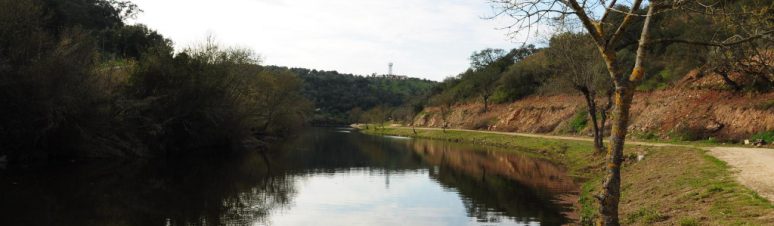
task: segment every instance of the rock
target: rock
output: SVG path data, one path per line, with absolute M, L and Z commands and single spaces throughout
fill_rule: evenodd
M 760 147 L 765 145 L 768 143 L 764 140 L 762 139 L 758 139 L 756 140 L 752 143 L 752 144 L 757 147 Z
M 637 154 L 632 153 L 630 154 L 625 155 L 623 160 L 625 164 L 631 164 L 636 163 L 637 158 Z
M 714 120 L 710 120 L 704 127 L 705 130 L 711 133 L 717 132 L 718 131 L 722 129 L 725 125 Z

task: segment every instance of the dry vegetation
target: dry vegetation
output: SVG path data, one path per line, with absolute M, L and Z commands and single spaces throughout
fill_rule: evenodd
M 774 108 L 768 107 L 774 98 L 774 93 L 754 94 L 740 94 L 724 91 L 680 89 L 669 89 L 659 91 L 638 93 L 632 107 L 632 120 L 629 128 L 635 138 L 645 139 L 686 140 L 695 140 L 712 138 L 716 140 L 740 140 L 747 139 L 756 134 L 774 130 Z M 450 127 L 455 128 L 494 130 L 512 132 L 563 134 L 574 133 L 570 126 L 573 117 L 586 108 L 581 95 L 553 95 L 551 96 L 533 96 L 512 103 L 492 105 L 487 113 L 479 113 L 480 103 L 459 104 L 454 107 L 448 119 Z M 442 122 L 438 108 L 427 108 L 414 121 L 415 126 L 432 127 L 440 127 Z M 584 135 L 590 134 L 588 126 L 578 133 Z

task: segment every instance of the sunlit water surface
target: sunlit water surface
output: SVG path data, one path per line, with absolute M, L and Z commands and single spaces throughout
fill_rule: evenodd
M 573 221 L 571 205 L 577 197 L 577 187 L 561 168 L 543 160 L 534 159 L 518 153 L 449 143 L 393 137 L 370 136 L 341 129 L 315 129 L 291 141 L 273 148 L 266 154 L 254 152 L 226 159 L 214 158 L 183 160 L 161 163 L 64 163 L 43 167 L 10 167 L 0 171 L 0 225 L 402 225 L 562 225 Z

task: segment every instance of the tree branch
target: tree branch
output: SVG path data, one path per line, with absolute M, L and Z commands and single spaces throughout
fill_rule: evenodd
M 604 35 L 602 34 L 600 29 L 597 29 L 592 20 L 586 13 L 584 8 L 580 6 L 576 0 L 565 0 L 567 5 L 575 11 L 575 15 L 579 18 L 584 26 L 589 32 L 592 37 L 599 46 L 604 46 Z M 636 1 L 642 1 L 638 0 Z
M 613 45 L 619 41 L 622 35 L 625 30 L 630 24 L 632 20 L 633 16 L 637 10 L 639 10 L 642 0 L 635 0 L 635 1 L 628 14 L 626 14 L 626 15 L 614 34 L 613 34 L 604 46 L 605 51 L 606 50 L 612 45 Z M 610 8 L 605 11 L 609 11 L 613 8 Z M 649 7 L 652 8 L 654 7 Z
M 655 11 L 655 7 L 651 5 L 648 9 L 647 15 L 643 25 L 642 31 L 636 57 L 634 68 L 632 73 L 629 79 L 630 82 L 637 83 L 641 81 L 644 77 L 643 61 L 645 57 L 645 53 L 648 45 L 648 38 L 650 27 L 651 22 Z
M 704 46 L 719 47 L 728 47 L 751 42 L 761 38 L 765 38 L 766 36 L 774 33 L 774 29 L 769 31 L 763 32 L 743 39 L 731 42 L 718 42 L 704 41 L 692 40 L 680 39 L 668 38 L 658 39 L 652 40 L 647 42 L 648 45 L 653 44 L 664 44 L 679 43 L 684 44 Z M 631 45 L 639 43 L 638 41 L 633 41 L 617 46 L 616 51 L 623 49 Z

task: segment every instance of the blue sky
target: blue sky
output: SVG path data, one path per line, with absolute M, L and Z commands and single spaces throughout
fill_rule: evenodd
M 473 51 L 489 47 L 509 49 L 520 46 L 527 38 L 508 39 L 507 30 L 497 30 L 508 22 L 505 18 L 498 20 L 486 20 L 481 18 L 493 14 L 485 0 L 256 0 L 132 0 L 144 10 L 133 22 L 146 24 L 174 41 L 178 50 L 203 41 L 208 34 L 213 34 L 222 44 L 252 49 L 262 57 L 264 64 L 327 70 L 358 74 L 387 73 L 387 63 L 395 62 L 395 73 L 436 80 L 455 75 L 465 70 L 469 66 L 468 57 Z

